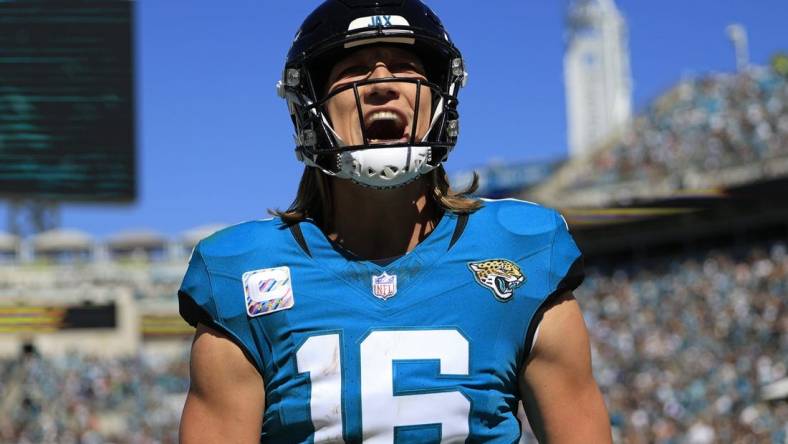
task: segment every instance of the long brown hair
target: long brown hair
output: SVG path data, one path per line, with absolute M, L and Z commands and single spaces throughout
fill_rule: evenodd
M 317 168 L 306 166 L 300 181 L 296 197 L 287 210 L 268 210 L 272 215 L 280 217 L 285 224 L 290 225 L 299 223 L 308 218 L 314 220 L 320 227 L 328 222 L 333 212 L 331 196 L 331 184 L 328 176 Z M 456 190 L 452 189 L 447 175 L 442 165 L 426 174 L 426 178 L 431 184 L 433 200 L 444 210 L 460 214 L 472 213 L 482 207 L 483 202 L 479 199 L 468 196 L 479 188 L 478 174 L 474 172 L 472 182 L 464 190 Z

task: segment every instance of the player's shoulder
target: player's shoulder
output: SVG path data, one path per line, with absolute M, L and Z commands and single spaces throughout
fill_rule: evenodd
M 515 199 L 502 199 L 500 200 L 485 200 L 484 208 L 469 220 L 468 227 L 471 231 L 470 249 L 475 252 L 489 253 L 516 263 L 525 270 L 530 277 L 531 284 L 542 289 L 535 293 L 546 297 L 557 292 L 571 291 L 583 281 L 582 255 L 570 233 L 567 223 L 557 210 L 534 203 Z
M 489 229 L 521 236 L 535 236 L 552 233 L 561 228 L 565 223 L 564 219 L 556 210 L 537 203 L 511 198 L 505 199 L 482 199 L 485 205 L 473 216 L 477 223 L 482 225 Z
M 289 231 L 279 218 L 270 218 L 266 219 L 253 220 L 235 224 L 219 230 L 201 240 L 195 247 L 195 251 L 204 257 L 239 257 L 251 252 L 258 251 L 262 248 L 271 249 L 282 243 Z

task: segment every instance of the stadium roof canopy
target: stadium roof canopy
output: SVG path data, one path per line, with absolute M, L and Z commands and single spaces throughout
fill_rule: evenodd
M 199 241 L 228 226 L 224 224 L 212 224 L 197 227 L 186 231 L 182 234 L 182 239 L 184 246 L 191 248 L 195 246 Z
M 167 239 L 162 235 L 153 231 L 145 230 L 136 230 L 134 231 L 127 231 L 119 233 L 110 237 L 107 242 L 108 247 L 113 250 L 155 249 L 166 247 Z
M 93 238 L 86 233 L 77 230 L 61 229 L 57 229 L 41 233 L 35 236 L 32 240 L 34 250 L 39 253 L 46 253 L 72 251 L 82 251 L 89 250 L 93 244 Z
M 16 250 L 18 246 L 20 241 L 18 237 L 10 233 L 0 232 L 0 251 L 7 252 Z

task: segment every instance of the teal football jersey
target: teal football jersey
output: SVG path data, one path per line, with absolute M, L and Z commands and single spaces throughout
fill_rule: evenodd
M 483 208 L 465 217 L 446 212 L 432 233 L 411 252 L 386 265 L 357 259 L 333 245 L 314 224 L 307 222 L 289 228 L 276 219 L 248 222 L 225 229 L 200 242 L 194 250 L 179 295 L 181 316 L 193 326 L 200 322 L 226 333 L 245 353 L 264 379 L 266 395 L 261 441 L 265 443 L 431 443 L 458 442 L 510 443 L 518 441 L 522 429 L 515 415 L 519 400 L 518 376 L 528 353 L 537 322 L 537 310 L 554 295 L 575 289 L 583 279 L 581 256 L 562 217 L 553 210 L 517 200 L 486 201 Z

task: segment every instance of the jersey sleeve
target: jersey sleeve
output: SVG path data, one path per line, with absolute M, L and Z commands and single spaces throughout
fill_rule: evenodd
M 215 305 L 209 274 L 198 245 L 192 253 L 187 270 L 178 293 L 180 315 L 190 325 L 196 327 L 199 322 L 209 326 L 214 326 L 218 317 L 218 312 Z
M 551 295 L 559 295 L 574 290 L 583 282 L 585 275 L 583 263 L 583 257 L 569 231 L 568 226 L 564 218 L 557 212 L 555 212 L 556 226 L 552 243 L 549 270 L 549 283 Z
M 537 311 L 527 327 L 524 344 L 527 344 L 527 355 L 532 351 L 537 341 L 539 327 L 543 318 L 545 308 L 549 306 L 550 302 L 561 295 L 574 290 L 582 283 L 585 277 L 582 254 L 571 236 L 566 221 L 558 212 L 554 211 L 555 222 L 550 250 L 547 281 L 548 290 Z
M 259 351 L 254 344 L 248 322 L 238 316 L 232 316 L 227 313 L 233 311 L 231 307 L 221 306 L 222 302 L 215 297 L 212 279 L 207 265 L 198 243 L 193 252 L 184 279 L 178 292 L 179 308 L 180 315 L 186 322 L 195 327 L 200 323 L 223 333 L 239 347 L 262 375 L 263 360 Z

